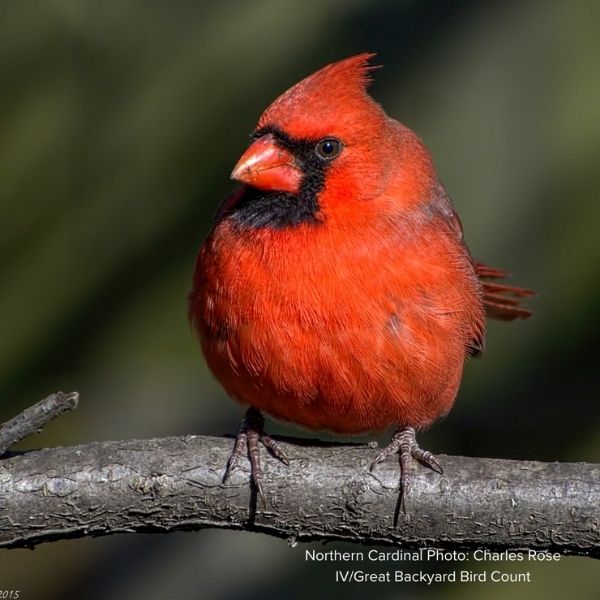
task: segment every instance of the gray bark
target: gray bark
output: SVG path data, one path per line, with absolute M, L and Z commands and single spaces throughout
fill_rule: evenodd
M 75 409 L 78 405 L 79 395 L 76 391 L 66 394 L 62 392 L 58 392 L 49 396 L 34 405 L 26 409 L 21 413 L 12 419 L 2 424 L 0 428 L 0 457 L 10 448 L 19 441 L 32 434 L 40 431 L 45 424 L 67 411 Z
M 94 443 L 83 446 L 47 449 L 10 456 L 0 461 L 0 547 L 29 547 L 47 541 L 124 532 L 164 532 L 215 527 L 262 532 L 296 541 L 325 539 L 414 547 L 423 545 L 452 549 L 532 549 L 600 557 L 600 465 L 580 463 L 548 463 L 448 456 L 437 456 L 444 469 L 443 476 L 414 464 L 413 484 L 407 502 L 407 516 L 398 510 L 398 462 L 390 459 L 369 474 L 368 467 L 377 451 L 369 446 L 328 444 L 311 440 L 289 440 L 281 443 L 292 464 L 287 467 L 261 449 L 268 506 L 263 508 L 250 485 L 248 464 L 243 464 L 224 485 L 221 478 L 234 440 L 226 438 L 190 436 L 179 438 Z

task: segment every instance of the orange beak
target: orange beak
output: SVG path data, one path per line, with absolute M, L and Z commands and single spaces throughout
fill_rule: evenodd
M 251 144 L 241 157 L 231 173 L 231 178 L 262 190 L 271 191 L 279 191 L 297 193 L 300 187 L 302 176 L 302 172 L 296 165 L 292 154 L 278 145 L 276 139 L 270 134 L 261 137 Z

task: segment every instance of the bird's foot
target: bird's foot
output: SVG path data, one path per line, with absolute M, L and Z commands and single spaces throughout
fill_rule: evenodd
M 411 473 L 412 459 L 414 458 L 440 474 L 443 472 L 442 468 L 431 452 L 421 449 L 416 442 L 416 436 L 414 428 L 410 427 L 402 427 L 395 432 L 389 445 L 382 450 L 370 465 L 370 471 L 372 472 L 376 465 L 380 463 L 393 454 L 399 453 L 399 461 L 401 473 L 400 484 L 401 484 L 400 499 L 400 506 L 403 512 L 406 513 L 405 505 L 406 499 L 410 491 L 411 483 Z
M 246 412 L 241 424 L 232 453 L 229 458 L 223 478 L 223 484 L 239 464 L 240 460 L 247 451 L 251 466 L 251 478 L 264 506 L 266 507 L 266 500 L 263 490 L 263 471 L 260 463 L 259 442 L 263 444 L 274 456 L 288 466 L 289 460 L 277 442 L 264 432 L 264 419 L 260 411 L 251 406 Z

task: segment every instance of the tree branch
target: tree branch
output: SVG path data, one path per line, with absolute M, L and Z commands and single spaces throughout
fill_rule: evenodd
M 77 392 L 73 392 L 66 394 L 59 392 L 49 396 L 28 408 L 18 415 L 0 426 L 0 457 L 10 448 L 22 439 L 40 431 L 45 424 L 67 411 L 75 409 L 78 404 L 79 396 Z
M 29 547 L 48 541 L 121 532 L 164 532 L 215 527 L 262 532 L 296 541 L 322 539 L 377 544 L 449 548 L 532 549 L 600 557 L 600 465 L 577 463 L 549 463 L 446 456 L 437 456 L 445 471 L 443 476 L 415 465 L 413 484 L 407 503 L 408 517 L 398 511 L 398 462 L 386 461 L 372 475 L 367 469 L 376 452 L 369 446 L 328 444 L 311 440 L 287 440 L 282 444 L 292 463 L 288 468 L 262 450 L 268 507 L 263 510 L 250 486 L 247 464 L 235 472 L 225 486 L 221 481 L 233 441 L 226 438 L 191 436 L 180 438 L 94 443 L 83 446 L 38 450 L 0 460 L 0 547 Z

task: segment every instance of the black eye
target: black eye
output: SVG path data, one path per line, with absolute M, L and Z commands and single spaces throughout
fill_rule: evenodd
M 338 156 L 341 151 L 342 147 L 341 143 L 338 139 L 334 138 L 325 138 L 316 143 L 315 150 L 318 157 L 323 160 L 330 160 Z

